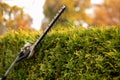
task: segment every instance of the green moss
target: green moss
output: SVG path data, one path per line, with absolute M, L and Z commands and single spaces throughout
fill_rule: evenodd
M 57 28 L 53 30 L 45 37 L 40 46 L 39 51 L 35 57 L 30 59 L 26 59 L 16 64 L 14 68 L 10 73 L 8 76 L 7 80 L 58 80 L 90 80 L 119 80 L 120 78 L 120 29 L 119 27 L 113 28 L 99 28 L 101 29 L 96 28 L 92 28 L 86 29 L 73 27 L 71 28 L 67 27 L 69 28 Z M 20 49 L 27 41 L 29 42 L 33 42 L 38 38 L 39 32 L 34 32 L 18 31 L 20 32 L 15 32 L 8 34 L 2 38 L 1 37 L 0 44 L 0 77 L 5 72 L 17 55 L 20 50 Z

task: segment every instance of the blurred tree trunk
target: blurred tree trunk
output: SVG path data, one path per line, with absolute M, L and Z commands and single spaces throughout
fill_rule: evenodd
M 48 21 L 52 20 L 52 19 L 57 12 L 61 6 L 66 5 L 67 7 L 66 11 L 65 11 L 64 15 L 62 15 L 59 21 L 62 22 L 63 25 L 65 23 L 66 25 L 66 22 L 70 22 L 74 23 L 74 21 L 78 21 L 80 23 L 81 22 L 85 22 L 89 24 L 91 21 L 90 17 L 85 13 L 85 10 L 89 8 L 90 8 L 91 4 L 90 6 L 90 0 L 51 0 L 53 1 L 49 0 L 46 0 L 45 4 L 44 5 L 44 12 L 45 18 L 49 19 L 46 21 Z M 43 25 L 45 25 L 45 23 L 44 21 Z M 47 24 L 49 22 L 46 22 L 46 23 Z M 43 26 L 42 27 L 44 30 Z

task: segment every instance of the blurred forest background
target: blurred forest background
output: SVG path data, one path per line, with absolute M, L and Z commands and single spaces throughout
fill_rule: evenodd
M 96 4 L 92 5 L 90 0 L 46 0 L 43 9 L 44 7 L 44 13 L 45 17 L 41 26 L 41 29 L 44 30 L 45 28 L 55 15 L 56 14 L 58 10 L 63 4 L 67 6 L 67 10 L 66 11 L 60 20 L 59 25 L 66 25 L 70 24 L 77 26 L 81 26 L 85 27 L 94 26 L 104 25 L 107 26 L 116 25 L 120 25 L 120 0 L 104 0 L 104 3 L 100 4 Z M 22 8 L 15 6 L 11 6 L 5 3 L 4 4 L 4 0 L 0 0 L 0 35 L 1 35 L 12 30 L 25 29 L 32 29 L 31 27 L 32 19 L 29 15 L 24 13 L 23 8 Z M 89 13 L 91 9 L 92 11 L 93 9 L 93 14 Z

